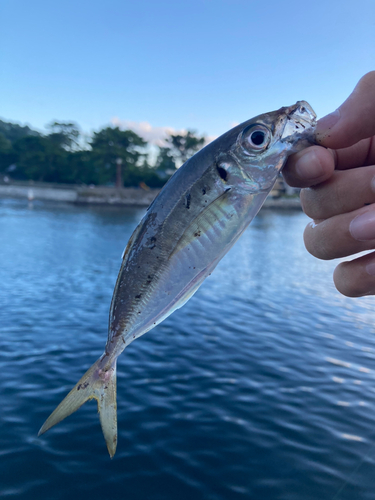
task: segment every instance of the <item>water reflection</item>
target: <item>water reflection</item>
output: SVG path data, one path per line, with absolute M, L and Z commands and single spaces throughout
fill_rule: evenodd
M 359 436 L 347 434 L 342 434 L 342 437 L 345 439 L 354 441 L 358 441 L 362 442 L 363 440 L 363 438 Z

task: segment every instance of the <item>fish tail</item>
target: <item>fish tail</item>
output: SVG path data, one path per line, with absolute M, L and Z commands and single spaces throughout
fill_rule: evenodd
M 71 414 L 77 410 L 87 401 L 91 399 L 97 400 L 101 426 L 111 458 L 114 456 L 117 444 L 116 375 L 116 359 L 109 365 L 104 355 L 92 365 L 75 386 L 47 419 L 39 431 L 38 435 L 42 434 Z

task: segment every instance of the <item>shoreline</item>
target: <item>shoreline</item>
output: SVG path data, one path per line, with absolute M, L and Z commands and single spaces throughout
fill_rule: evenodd
M 160 191 L 160 189 L 152 189 L 146 190 L 139 188 L 127 188 L 117 189 L 113 187 L 96 187 L 34 183 L 12 183 L 8 184 L 0 184 L 0 198 L 12 198 L 25 199 L 29 201 L 38 200 L 57 202 L 63 202 L 81 205 L 108 206 L 123 206 L 148 207 Z M 268 196 L 262 208 L 275 209 L 291 209 L 302 210 L 299 197 L 280 197 L 276 198 Z

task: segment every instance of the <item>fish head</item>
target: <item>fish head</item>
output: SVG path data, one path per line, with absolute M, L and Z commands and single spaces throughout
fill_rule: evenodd
M 284 166 L 289 155 L 299 151 L 315 143 L 316 114 L 308 103 L 304 101 L 298 101 L 296 104 L 271 112 L 260 115 L 243 123 L 232 130 L 232 145 L 229 150 L 218 158 L 219 167 L 229 170 L 240 172 L 236 184 L 242 184 L 247 191 L 258 192 L 263 192 L 271 190 L 278 175 Z

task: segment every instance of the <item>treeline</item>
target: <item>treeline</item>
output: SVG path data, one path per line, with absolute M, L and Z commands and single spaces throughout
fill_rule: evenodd
M 161 187 L 177 168 L 204 145 L 206 139 L 190 131 L 183 135 L 177 134 L 168 136 L 165 147 L 159 147 L 154 162 L 150 162 L 148 143 L 133 131 L 107 127 L 93 134 L 88 140 L 84 140 L 78 126 L 74 123 L 51 122 L 47 127 L 48 133 L 44 135 L 28 127 L 6 122 L 0 120 L 0 172 L 3 177 L 19 180 L 27 180 L 62 183 L 72 183 L 102 185 L 113 185 L 136 186 L 143 183 L 150 187 Z

